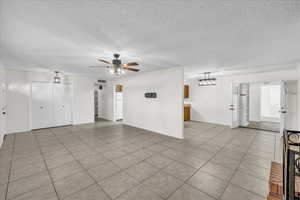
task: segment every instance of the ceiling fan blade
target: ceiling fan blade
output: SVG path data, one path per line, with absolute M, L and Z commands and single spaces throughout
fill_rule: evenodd
M 122 65 L 125 67 L 132 66 L 136 66 L 140 65 L 136 62 L 132 62 Z
M 89 68 L 96 68 L 100 69 L 109 68 L 109 66 L 89 66 Z
M 136 72 L 140 71 L 140 69 L 133 68 L 127 67 L 123 67 L 123 69 Z
M 98 59 L 98 61 L 105 62 L 103 63 L 111 64 L 111 62 L 101 59 Z

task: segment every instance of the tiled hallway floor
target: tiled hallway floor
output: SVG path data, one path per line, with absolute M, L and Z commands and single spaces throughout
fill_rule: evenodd
M 279 148 L 279 138 L 273 133 L 247 129 L 233 129 L 223 126 L 205 123 L 189 122 L 185 123 L 185 140 L 179 140 L 132 127 L 102 121 L 94 124 L 56 128 L 16 134 L 7 136 L 0 152 L 0 200 L 55 200 L 59 199 L 74 200 L 107 200 L 111 199 L 126 200 L 212 200 L 216 199 L 229 200 L 260 200 L 265 199 L 267 192 L 267 183 L 270 161 L 280 156 L 277 152 Z

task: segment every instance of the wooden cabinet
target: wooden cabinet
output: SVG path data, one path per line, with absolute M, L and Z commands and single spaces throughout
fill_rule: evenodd
M 184 85 L 184 98 L 189 98 L 189 85 Z
M 122 92 L 123 89 L 122 85 L 116 85 L 115 89 L 117 93 L 118 92 Z
M 191 105 L 189 104 L 184 104 L 184 121 L 189 121 L 190 119 L 190 113 Z

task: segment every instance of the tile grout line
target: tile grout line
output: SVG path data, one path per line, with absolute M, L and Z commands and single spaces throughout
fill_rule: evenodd
M 238 187 L 252 194 L 259 196 L 263 198 L 266 198 L 262 196 L 261 195 L 249 190 L 248 189 L 243 187 L 236 184 L 231 183 L 233 184 L 233 185 Z M 259 179 L 265 182 L 267 182 L 267 181 L 261 178 L 259 178 L 255 176 L 254 177 L 254 178 Z M 260 133 L 256 133 L 256 134 L 255 138 L 258 134 Z
M 216 198 L 210 194 L 207 193 L 192 185 L 188 183 L 187 183 L 194 175 L 200 171 L 203 166 L 204 166 L 213 159 L 215 158 L 215 156 L 225 148 L 225 146 L 231 142 L 231 140 L 229 140 L 226 144 L 215 153 L 214 152 L 213 156 L 204 163 L 187 179 L 183 182 L 184 184 L 182 185 L 169 195 L 166 199 L 170 198 L 171 196 L 185 184 L 189 185 L 190 186 L 207 195 L 213 198 L 214 199 L 218 199 Z M 223 129 L 223 130 L 219 132 L 220 134 L 224 131 L 227 131 Z M 210 139 L 216 136 L 215 134 L 213 137 L 209 138 Z M 212 175 L 210 175 L 216 178 L 218 178 Z M 207 143 L 208 142 L 204 142 L 203 144 Z M 205 174 L 209 174 L 209 175 L 211 174 L 207 173 Z
M 46 170 L 48 174 L 50 180 L 56 195 L 58 199 L 59 200 L 61 199 L 58 194 L 58 193 L 54 184 L 54 181 L 51 176 L 50 171 L 46 162 L 46 160 L 43 152 L 42 152 L 40 144 L 37 137 L 36 133 L 33 133 L 35 137 L 35 139 L 38 145 L 39 150 L 42 156 L 43 161 L 46 168 Z
M 234 172 L 228 181 L 224 190 L 220 196 L 219 198 L 222 198 L 223 195 L 230 184 L 232 184 L 232 183 L 231 182 L 231 181 L 235 175 L 239 168 L 243 160 L 246 156 L 249 151 L 249 150 L 254 142 L 255 138 L 256 138 L 258 133 L 256 131 L 255 135 L 247 149 L 247 150 L 242 158 L 239 163 L 237 167 L 234 171 Z M 242 188 L 251 193 L 257 195 L 257 194 L 246 189 L 240 186 L 237 186 L 241 188 Z M 235 185 L 237 184 L 233 184 L 234 186 Z
M 163 143 L 167 139 L 164 139 L 154 143 L 148 143 L 152 145 L 145 146 L 127 154 L 117 158 L 121 158 L 131 154 L 140 150 L 145 149 L 154 152 L 154 155 L 152 155 L 144 159 L 139 162 L 129 166 L 129 167 L 125 168 L 121 168 L 121 169 L 118 173 L 123 171 L 127 174 L 125 171 L 129 168 L 142 162 L 151 157 L 155 155 L 159 155 L 160 154 L 168 149 L 175 150 L 173 151 L 183 152 L 179 149 L 175 149 L 171 147 L 162 145 L 166 147 L 166 150 L 160 151 L 158 152 L 148 149 L 149 147 L 150 146 Z M 190 179 L 196 173 L 201 170 L 201 169 L 204 165 L 215 157 L 218 152 L 227 147 L 226 146 L 226 145 L 231 142 L 229 141 L 218 151 L 214 154 L 212 156 L 208 161 L 201 165 L 198 170 L 185 181 L 181 181 L 184 182 L 184 183 Z M 55 137 L 69 152 L 72 156 L 78 163 L 81 158 L 82 157 L 75 157 L 68 147 L 62 143 L 62 139 L 57 136 L 57 135 L 53 133 L 53 130 L 51 130 L 51 133 L 56 136 Z M 171 163 L 170 164 L 162 168 L 158 168 L 159 170 L 155 173 L 147 178 L 137 182 L 141 183 L 145 181 L 147 179 L 152 177 L 156 174 L 163 171 L 166 167 L 170 165 Z M 75 134 L 73 135 L 76 137 L 89 147 L 94 150 L 95 149 L 92 144 L 91 146 L 90 144 L 85 142 L 86 141 L 77 135 Z M 120 194 L 117 198 L 121 196 L 123 194 L 139 186 L 139 184 L 135 186 Z M 189 166 L 191 166 L 183 162 L 167 157 L 169 159 L 183 164 Z M 92 184 L 88 186 L 71 194 L 70 195 L 72 195 L 81 191 L 84 190 L 92 185 Z M 90 176 L 90 175 L 87 169 L 80 163 L 79 163 L 85 171 L 87 171 L 88 175 Z M 171 174 L 165 173 L 179 180 L 181 180 Z M 251 145 L 249 145 L 248 149 L 243 157 L 245 157 L 245 156 L 249 150 L 249 147 L 251 147 Z M 99 155 L 103 155 L 103 153 L 98 151 L 96 151 Z M 113 162 L 113 160 L 109 159 L 110 158 L 104 157 L 108 160 Z M 179 189 L 184 185 L 182 185 L 178 187 L 175 192 Z M 192 186 L 194 188 L 203 193 L 201 190 Z M 119 146 L 121 147 L 131 145 L 129 144 L 125 145 Z M 235 173 L 238 169 L 238 166 L 237 168 L 232 176 L 233 177 Z M 136 180 L 136 179 L 129 174 L 128 175 Z M 206 141 L 201 144 L 205 144 L 208 142 Z M 173 193 L 166 197 L 169 198 Z M 242 159 L 241 159 L 239 164 L 239 166 L 242 161 Z M 227 131 L 223 129 L 221 132 Z M 229 185 L 227 185 L 224 191 L 225 191 L 228 186 Z M 137 144 L 134 142 L 130 144 Z M 86 129 L 82 129 L 83 132 Z M 105 178 L 105 179 L 111 177 L 111 176 Z M 65 197 L 69 197 L 70 196 L 68 195 Z M 256 134 L 255 138 L 257 136 L 257 132 Z M 116 173 L 112 175 L 113 177 Z M 102 189 L 100 185 L 98 186 Z M 98 183 L 97 181 L 94 182 Z M 161 197 L 164 199 L 166 199 L 165 198 Z M 154 192 L 154 193 L 158 194 L 155 192 Z M 212 138 L 214 137 L 213 135 Z M 15 141 L 15 136 L 14 139 Z M 46 164 L 45 160 L 44 161 Z M 51 174 L 50 177 L 51 179 Z M 229 183 L 230 185 L 230 180 Z
M 13 145 L 11 154 L 9 170 L 7 183 L 5 196 L 5 200 L 7 200 L 8 192 L 10 181 L 11 174 L 12 168 L 13 160 L 15 149 L 16 134 L 14 134 L 13 139 Z
M 92 177 L 88 171 L 78 160 L 74 155 L 73 152 L 70 151 L 68 147 L 66 147 L 56 135 L 56 134 L 51 131 L 51 135 L 52 134 L 56 137 L 60 144 L 62 144 L 67 151 L 71 154 L 74 159 L 82 168 L 87 174 L 95 183 L 94 184 L 97 183 L 95 184 L 99 186 L 99 187 L 108 198 L 112 200 L 112 199 L 100 185 L 97 181 L 97 180 Z M 83 187 L 82 190 L 77 191 L 66 196 L 65 198 L 83 190 Z M 92 185 L 94 185 L 92 184 L 88 186 L 85 189 Z
M 158 168 L 158 171 L 153 174 L 153 175 L 142 180 L 143 181 L 136 180 L 136 178 L 127 173 L 126 170 L 131 167 L 140 163 L 145 162 L 145 160 L 153 156 L 154 155 L 152 155 L 140 161 L 139 162 L 129 166 L 129 167 L 124 168 L 120 168 L 121 170 L 103 179 L 104 180 L 109 178 L 117 174 L 122 172 L 125 173 L 136 181 L 138 182 L 138 184 L 131 188 L 130 188 L 127 190 L 118 195 L 115 199 L 118 198 L 125 193 L 133 189 L 139 185 L 143 185 L 143 182 L 162 171 L 163 171 L 163 168 Z M 148 149 L 144 147 L 140 148 L 123 156 L 119 157 L 120 158 L 124 157 L 138 151 L 142 149 Z M 85 144 L 91 148 L 93 149 L 95 149 L 89 146 L 91 145 L 86 144 L 81 138 L 75 135 L 77 137 Z M 103 189 L 93 177 L 91 176 L 92 179 L 94 179 L 101 189 L 106 193 Z M 153 192 L 159 196 L 163 199 L 166 199 L 164 198 L 155 192 L 153 190 Z M 152 144 L 153 145 L 161 143 L 166 140 L 163 140 L 163 141 Z M 156 154 L 160 154 L 162 152 L 155 152 L 151 151 Z M 115 164 L 111 159 L 104 157 L 107 159 Z M 83 168 L 85 169 L 85 167 L 81 165 L 82 164 L 78 161 Z M 78 158 L 74 157 L 76 161 L 78 160 L 76 159 Z M 89 175 L 90 175 L 88 171 L 89 170 L 86 170 Z M 171 177 L 173 177 L 179 180 L 179 179 L 173 176 Z M 74 192 L 74 194 L 78 192 L 80 192 L 78 191 L 76 192 Z M 169 147 L 166 148 L 170 149 Z M 154 165 L 149 164 L 152 166 Z M 71 154 L 73 153 L 71 152 L 70 152 Z M 59 140 L 58 137 L 57 139 Z M 63 145 L 65 146 L 64 143 Z M 175 161 L 177 160 L 172 160 Z M 150 190 L 152 191 L 151 189 L 148 190 Z M 108 196 L 110 197 L 109 194 Z M 133 142 L 132 144 L 134 144 Z M 65 148 L 67 148 L 66 146 Z
M 103 156 L 103 152 L 99 152 L 93 148 L 93 147 L 86 143 L 83 139 L 78 136 L 74 134 L 72 135 L 74 135 L 85 144 L 94 150 L 99 154 L 102 154 Z M 121 169 L 118 173 L 122 171 L 123 171 L 127 174 L 125 171 L 127 169 L 146 160 L 148 158 L 146 158 L 126 168 L 121 168 Z M 147 147 L 142 147 L 138 149 L 118 158 L 121 158 L 125 156 L 133 153 L 143 149 L 147 149 Z M 152 145 L 159 144 L 165 141 L 165 139 L 163 139 L 161 140 L 150 145 Z M 50 130 L 53 135 L 57 138 L 60 143 L 61 143 L 60 139 L 58 138 L 56 134 L 53 134 L 52 130 Z M 114 161 L 109 158 L 105 157 L 108 160 L 114 163 L 115 165 Z M 137 142 L 132 142 L 129 144 L 123 146 L 127 146 L 131 144 L 135 144 Z M 29 191 L 27 192 L 33 191 L 37 189 L 42 187 L 42 186 Z M 35 138 L 37 141 L 38 145 L 39 144 L 37 139 L 36 138 L 36 134 L 34 132 Z M 79 129 L 82 131 L 86 131 L 86 129 Z M 160 168 L 158 172 L 157 170 L 157 173 L 163 170 L 161 169 Z M 114 175 L 116 174 L 114 174 L 110 176 L 105 178 L 106 179 Z M 68 148 L 63 144 L 63 145 L 68 151 Z M 114 143 L 112 142 L 108 142 L 107 144 Z M 173 149 L 172 148 L 165 146 L 169 149 Z M 151 151 L 153 152 L 158 154 L 158 152 Z M 70 131 L 70 133 L 75 133 L 72 131 Z M 43 152 L 40 151 L 42 155 L 43 155 Z M 52 182 L 51 174 L 50 177 L 50 178 Z M 54 186 L 55 191 L 56 193 L 56 189 Z M 82 191 L 80 190 L 75 193 Z M 46 163 L 45 160 L 44 161 L 43 159 L 44 163 Z M 58 198 L 60 197 L 57 194 Z M 77 160 L 76 156 L 75 159 L 76 160 Z M 31 176 L 33 175 L 30 175 L 27 177 Z M 135 178 L 131 176 L 133 178 L 136 180 Z M 132 188 L 128 189 L 131 190 Z M 126 190 L 124 193 L 127 192 Z M 101 141 L 100 138 L 99 141 Z M 71 154 L 73 154 L 72 151 Z M 75 174 L 70 175 L 71 176 Z M 128 174 L 129 176 L 131 175 L 129 174 Z M 21 195 L 25 193 L 20 194 Z M 150 155 L 149 158 L 151 157 Z M 138 179 L 137 181 L 139 182 Z M 100 188 L 102 189 L 101 186 Z M 176 161 L 175 159 L 174 161 Z M 85 168 L 84 166 L 83 168 Z M 25 176 L 24 178 L 26 178 Z M 40 145 L 39 146 L 40 148 Z M 44 157 L 43 158 L 44 160 Z
M 123 192 L 116 197 L 114 198 L 116 199 L 118 198 L 125 193 L 133 189 L 138 186 L 143 184 L 146 180 L 151 178 L 153 176 L 157 174 L 163 170 L 163 168 L 158 168 L 158 171 L 156 172 L 151 176 L 146 178 L 141 181 L 137 180 L 137 179 L 126 172 L 126 170 L 133 166 L 134 166 L 143 162 L 145 162 L 145 160 L 153 156 L 153 155 L 150 156 L 140 161 L 125 168 L 120 168 L 121 170 L 103 179 L 104 180 L 109 178 L 117 174 L 117 173 L 121 173 L 121 172 L 125 173 L 136 181 L 138 182 L 138 184 L 131 188 Z M 148 149 L 144 147 L 143 147 L 131 152 L 125 155 L 117 158 L 121 158 L 139 151 L 139 150 L 144 149 Z M 90 147 L 90 145 L 86 143 L 79 137 L 75 135 L 77 137 L 85 144 L 91 148 L 93 149 L 95 148 Z M 108 158 L 104 156 L 104 157 L 115 165 L 116 165 L 113 160 Z M 151 145 L 159 144 L 166 140 L 162 140 L 164 141 L 157 142 Z M 155 152 L 151 151 L 155 154 L 159 154 L 161 152 Z M 162 198 L 163 199 L 165 199 L 155 192 L 153 192 Z M 103 190 L 101 186 L 98 184 L 101 189 Z M 89 175 L 88 169 L 87 172 Z M 99 183 L 96 181 L 95 179 L 96 183 Z M 152 166 L 154 165 L 149 164 Z M 78 190 L 76 193 L 79 192 Z M 84 165 L 83 168 L 85 168 Z M 168 146 L 167 148 L 169 149 Z M 132 144 L 134 144 L 133 142 Z M 126 144 L 125 146 L 127 146 Z
M 163 170 L 174 162 L 177 162 L 191 167 L 193 167 L 181 161 L 170 158 L 166 156 L 161 155 L 162 152 L 169 150 L 177 151 L 183 153 L 177 149 L 174 149 L 171 147 L 161 144 L 162 145 L 168 149 L 158 152 L 153 152 L 158 155 L 158 154 L 171 160 L 172 160 L 172 162 L 166 166 L 162 168 L 158 168 L 159 170 L 152 175 L 146 178 L 141 181 L 136 180 L 136 178 L 125 172 L 125 170 L 133 166 L 145 161 L 147 159 L 153 156 L 153 155 L 141 161 L 126 168 L 122 168 L 121 171 L 117 172 L 118 173 L 120 173 L 122 171 L 128 175 L 138 182 L 139 184 L 144 185 L 143 182 L 144 182 L 157 174 L 161 172 L 162 172 L 176 179 L 181 181 L 183 184 L 178 187 L 175 191 L 166 197 L 166 198 L 161 196 L 161 195 L 147 187 L 147 185 L 145 185 L 147 188 L 163 199 L 166 200 L 174 193 L 183 186 L 188 179 L 185 181 L 183 181 L 174 176 L 163 171 Z M 144 147 L 143 147 L 139 149 L 129 153 L 125 155 L 120 157 L 121 158 L 138 151 L 142 149 L 148 149 Z M 133 189 L 138 186 L 134 186 L 134 187 L 127 190 L 118 195 L 116 198 L 118 198 L 123 194 Z M 193 186 L 192 187 L 205 194 L 215 199 L 215 198 Z M 214 137 L 223 131 L 224 131 L 224 129 L 220 131 L 219 130 L 217 134 L 209 138 L 213 138 Z M 223 147 L 212 156 L 212 158 L 221 150 L 224 148 L 225 148 L 226 145 Z M 163 141 L 152 144 L 158 144 L 163 142 L 166 140 L 163 140 Z M 207 163 L 208 161 L 201 165 L 201 166 L 199 169 Z M 216 127 L 211 127 L 206 130 L 209 130 L 214 128 Z M 199 170 L 195 170 L 197 171 L 192 175 L 188 178 L 190 178 Z M 116 173 L 106 178 L 104 179 L 106 179 L 116 174 Z M 150 165 L 156 167 L 150 163 L 146 162 Z M 106 158 L 110 161 L 113 162 L 113 160 Z M 87 144 L 83 141 L 83 143 L 89 146 L 88 144 Z M 203 144 L 208 142 L 204 142 L 200 144 Z M 80 137 L 79 138 L 82 142 L 82 140 Z M 198 159 L 201 159 L 197 157 L 195 157 Z M 181 143 L 183 142 L 179 142 L 179 144 Z

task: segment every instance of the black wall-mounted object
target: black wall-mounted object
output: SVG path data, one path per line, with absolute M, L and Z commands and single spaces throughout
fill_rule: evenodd
M 157 98 L 157 94 L 155 92 L 153 93 L 145 93 L 145 98 Z
M 100 80 L 99 78 L 98 83 L 106 83 L 106 80 Z

